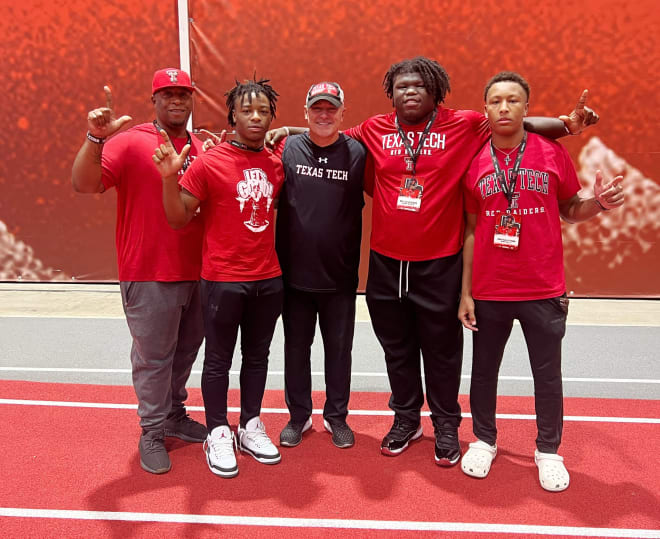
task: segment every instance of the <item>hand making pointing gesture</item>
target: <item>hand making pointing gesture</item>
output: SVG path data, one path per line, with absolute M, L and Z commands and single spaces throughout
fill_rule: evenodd
M 104 90 L 106 97 L 106 106 L 94 109 L 89 112 L 87 116 L 89 134 L 100 139 L 104 139 L 119 131 L 125 124 L 132 120 L 131 116 L 126 115 L 116 118 L 113 106 L 113 99 L 111 91 L 108 86 L 104 86 Z
M 599 117 L 597 113 L 588 107 L 586 105 L 589 90 L 585 89 L 579 99 L 574 110 L 567 116 L 563 115 L 558 118 L 563 121 L 571 134 L 574 135 L 580 134 L 585 128 L 595 124 L 599 121 Z
M 167 133 L 161 129 L 160 134 L 165 141 L 158 147 L 155 150 L 152 158 L 163 179 L 175 178 L 183 165 L 190 149 L 190 144 L 186 144 L 178 154 Z

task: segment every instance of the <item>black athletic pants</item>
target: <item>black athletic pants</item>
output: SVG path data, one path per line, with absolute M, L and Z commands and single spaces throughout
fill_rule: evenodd
M 473 333 L 473 360 L 471 380 L 470 401 L 474 433 L 477 438 L 491 445 L 495 444 L 497 435 L 496 422 L 496 406 L 498 375 L 506 342 L 510 335 L 514 318 L 519 320 L 527 346 L 534 382 L 535 406 L 538 433 L 536 443 L 539 452 L 556 453 L 561 442 L 563 423 L 563 400 L 561 362 L 561 343 L 565 333 L 568 299 L 558 297 L 544 300 L 522 301 L 491 301 L 475 300 L 475 313 L 478 331 Z
M 227 396 L 229 384 L 229 373 L 239 327 L 241 331 L 241 347 L 242 361 L 240 373 L 241 403 L 240 425 L 244 426 L 252 418 L 260 414 L 267 376 L 269 350 L 276 322 L 282 309 L 283 286 L 281 277 L 269 279 L 247 282 L 221 282 L 201 280 L 202 302 L 206 340 L 204 365 L 202 375 L 202 392 L 206 414 L 206 421 L 209 432 L 218 426 L 229 424 L 227 418 Z
M 398 417 L 412 423 L 419 423 L 424 397 L 420 366 L 420 351 L 423 358 L 427 400 L 434 424 L 441 426 L 458 427 L 461 420 L 461 412 L 458 400 L 462 360 L 463 342 L 462 326 L 457 317 L 462 267 L 462 253 L 428 261 L 409 262 L 396 260 L 371 251 L 366 296 L 367 304 L 375 333 L 384 351 L 388 375 L 392 393 L 389 405 Z
M 351 355 L 354 333 L 356 292 L 309 292 L 287 287 L 284 296 L 283 320 L 285 343 L 285 399 L 290 412 L 292 422 L 303 423 L 312 415 L 311 347 L 316 329 L 317 315 L 324 348 L 324 362 L 326 397 L 323 414 L 329 423 L 346 421 L 350 391 L 351 365 Z

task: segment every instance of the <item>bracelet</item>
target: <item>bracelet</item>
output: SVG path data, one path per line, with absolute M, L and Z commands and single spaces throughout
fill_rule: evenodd
M 96 144 L 104 144 L 105 140 L 105 138 L 100 138 L 96 137 L 93 135 L 88 131 L 86 135 L 87 139 L 92 142 Z
M 286 136 L 290 136 L 290 132 L 288 126 L 284 126 L 283 128 L 286 132 Z
M 603 206 L 601 202 L 596 198 L 595 197 L 595 201 L 598 206 L 599 206 L 602 211 L 609 211 L 609 209 Z

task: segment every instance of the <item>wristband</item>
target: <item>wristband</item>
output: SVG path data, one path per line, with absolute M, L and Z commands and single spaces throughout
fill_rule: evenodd
M 284 126 L 283 128 L 286 132 L 286 136 L 290 136 L 290 132 L 288 126 Z
M 99 145 L 104 144 L 105 140 L 105 138 L 99 138 L 94 136 L 88 131 L 86 135 L 87 139 L 92 142 Z
M 595 198 L 595 201 L 598 206 L 599 206 L 602 211 L 609 211 L 609 209 L 603 206 L 597 198 Z

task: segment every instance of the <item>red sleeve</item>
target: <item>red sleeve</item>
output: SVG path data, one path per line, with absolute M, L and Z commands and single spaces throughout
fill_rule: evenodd
M 366 121 L 358 125 L 350 128 L 344 131 L 344 134 L 360 142 L 363 142 L 363 126 L 365 125 Z
M 272 151 L 272 153 L 280 159 L 282 158 L 282 156 L 285 144 L 288 137 L 285 136 L 285 137 L 279 140 L 274 147 Z
M 572 197 L 580 191 L 581 187 L 576 172 L 575 167 L 568 152 L 560 143 L 556 143 L 558 147 L 559 151 L 558 159 L 560 160 L 559 167 L 561 171 L 557 196 L 559 200 L 566 200 Z
M 180 185 L 188 191 L 196 198 L 201 201 L 205 200 L 208 195 L 204 161 L 206 156 L 207 155 L 197 157 L 188 168 L 179 182 Z
M 488 119 L 485 114 L 470 110 L 465 111 L 462 111 L 472 127 L 472 131 L 479 141 L 479 145 L 482 146 L 491 138 L 491 132 Z
M 476 214 L 479 212 L 479 201 L 474 198 L 473 186 L 475 185 L 477 167 L 471 166 L 466 173 L 462 180 L 463 190 L 464 208 L 467 213 Z
M 130 145 L 130 136 L 128 132 L 124 132 L 113 137 L 104 145 L 102 155 L 102 182 L 106 191 L 112 187 L 117 187 L 120 183 L 124 165 L 126 160 L 125 152 Z

